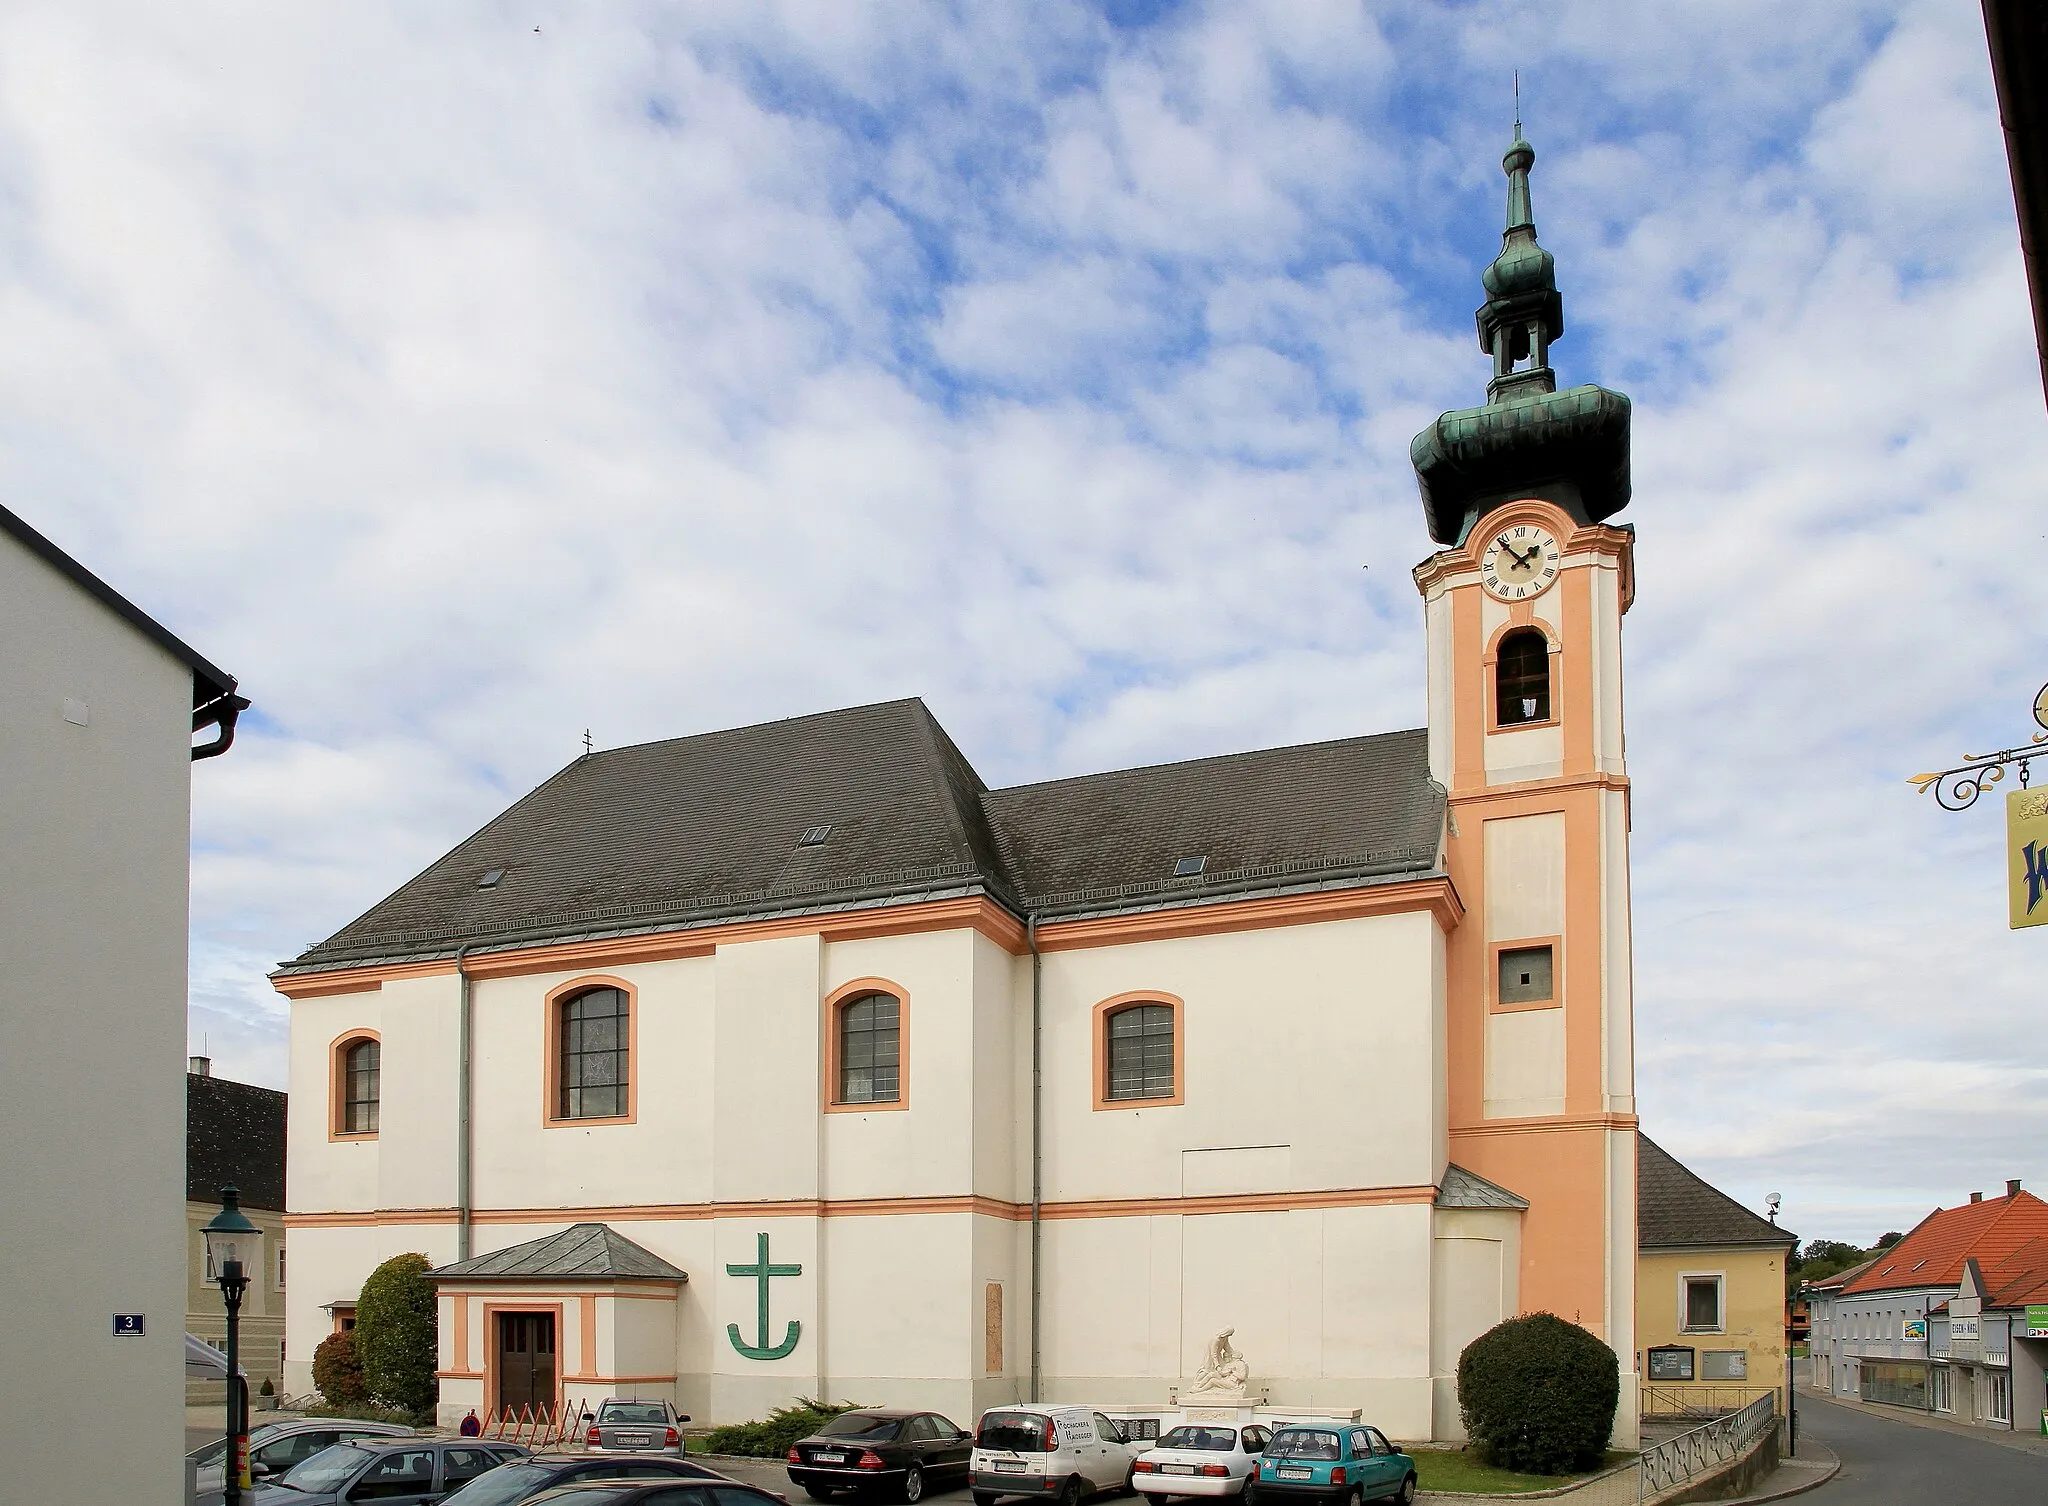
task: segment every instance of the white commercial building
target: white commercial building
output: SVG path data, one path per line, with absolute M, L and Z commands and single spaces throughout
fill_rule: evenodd
M 1620 1441 L 1633 1440 L 1636 1169 L 1620 624 L 1633 593 L 1632 530 L 1603 522 L 1628 500 L 1628 400 L 1596 386 L 1557 392 L 1545 354 L 1562 316 L 1528 210 L 1526 142 L 1509 151 L 1509 226 L 1479 322 L 1495 366 L 1486 406 L 1442 416 L 1415 444 L 1433 554 L 1415 570 L 1427 631 L 1428 727 L 991 791 L 919 701 L 903 701 L 586 755 L 274 979 L 292 1001 L 288 1383 L 307 1385 L 312 1349 L 381 1258 L 417 1249 L 441 1266 L 441 1409 L 551 1408 L 618 1389 L 672 1397 L 698 1419 L 744 1419 L 804 1394 L 931 1407 L 958 1418 L 1026 1396 L 1140 1407 L 1170 1401 L 1224 1328 L 1273 1405 L 1357 1410 L 1400 1439 L 1456 1436 L 1455 1367 L 1463 1345 L 1504 1317 L 1538 1308 L 1576 1319 L 1615 1348 L 1624 1377 Z
M 0 508 L 0 959 L 0 1053 L 10 1084 L 0 1108 L 0 1257 L 12 1286 L 0 1323 L 0 1375 L 6 1376 L 10 1479 L 51 1482 L 47 1495 L 61 1495 L 88 1462 L 94 1499 L 143 1502 L 176 1499 L 183 1446 L 185 1276 L 185 1016 L 191 759 L 224 751 L 241 707 L 234 682 L 7 510 Z M 216 728 L 207 744 L 192 747 L 194 730 Z

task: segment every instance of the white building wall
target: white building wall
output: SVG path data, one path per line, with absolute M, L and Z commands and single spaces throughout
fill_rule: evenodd
M 185 1006 L 192 671 L 4 533 L 0 537 L 0 959 L 0 1052 L 10 1083 L 0 1102 L 0 1195 L 10 1215 L 0 1226 L 0 1254 L 14 1285 L 0 1323 L 0 1367 L 12 1426 L 7 1468 L 14 1482 L 75 1480 L 80 1460 L 91 1459 L 95 1498 L 139 1502 L 175 1499 L 181 1472 L 185 1293 Z M 143 1338 L 113 1338 L 114 1313 L 145 1314 Z M 121 1418 L 121 1447 L 106 1447 L 106 1418 Z
M 1013 1210 L 1030 1199 L 1030 963 L 966 929 L 829 943 L 807 936 L 718 947 L 713 955 L 606 969 L 637 995 L 634 1123 L 544 1127 L 545 1001 L 573 972 L 474 981 L 477 1254 L 598 1218 L 690 1273 L 672 1327 L 677 1401 L 700 1420 L 754 1417 L 801 1394 L 932 1406 L 961 1421 L 1027 1392 L 1030 1369 L 1029 1226 Z M 1118 1402 L 1162 1401 L 1192 1373 L 1211 1334 L 1227 1326 L 1277 1403 L 1363 1406 L 1403 1437 L 1431 1428 L 1432 1189 L 1444 1159 L 1443 937 L 1421 912 L 1047 953 L 1043 961 L 1045 1083 L 1044 1394 Z M 293 1209 L 383 1214 L 379 1226 L 295 1228 L 292 1357 L 301 1366 L 329 1327 L 319 1303 L 350 1299 L 376 1261 L 405 1248 L 452 1260 L 456 979 L 443 974 L 294 1004 Z M 824 1112 L 825 997 L 865 978 L 887 980 L 904 997 L 907 1108 Z M 1182 1000 L 1181 1104 L 1094 1107 L 1096 1004 L 1135 991 Z M 353 1028 L 382 1034 L 386 1131 L 374 1142 L 333 1142 L 326 1134 L 330 1044 Z M 771 1282 L 771 1345 L 797 1320 L 800 1342 L 781 1360 L 744 1358 L 727 1336 L 759 1341 L 755 1283 L 725 1269 L 754 1263 L 763 1231 L 774 1262 L 805 1268 Z M 1186 1197 L 1276 1199 L 1246 1211 L 1182 1214 Z M 999 1364 L 988 1364 L 988 1285 L 1001 1285 Z M 490 1341 L 480 1316 L 469 1333 L 473 1366 Z M 849 1202 L 951 1199 L 941 1210 Z M 397 1092 L 432 1103 L 399 1111 Z

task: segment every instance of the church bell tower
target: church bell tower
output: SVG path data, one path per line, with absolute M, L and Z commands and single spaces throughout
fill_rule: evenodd
M 1509 180 L 1502 250 L 1482 276 L 1486 300 L 1476 313 L 1479 344 L 1493 361 L 1485 405 L 1442 414 L 1410 446 L 1428 526 L 1440 549 L 1413 572 L 1425 602 L 1430 767 L 1448 793 L 1447 865 L 1467 912 L 1448 942 L 1446 984 L 1449 1159 L 1528 1200 L 1521 1236 L 1519 1307 L 1574 1319 L 1614 1347 L 1624 1376 L 1616 1439 L 1635 1436 L 1634 1275 L 1636 1227 L 1627 779 L 1623 744 L 1620 627 L 1633 595 L 1632 527 L 1607 522 L 1629 502 L 1630 400 L 1595 384 L 1559 390 L 1549 359 L 1565 327 L 1553 256 L 1537 242 L 1529 179 L 1535 156 L 1518 123 L 1502 164 Z

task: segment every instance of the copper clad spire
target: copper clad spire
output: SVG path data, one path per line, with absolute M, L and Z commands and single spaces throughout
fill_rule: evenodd
M 1501 162 L 1509 183 L 1501 251 L 1481 275 L 1486 301 L 1475 313 L 1480 346 L 1493 359 L 1485 406 L 1446 413 L 1412 441 L 1411 452 L 1432 536 L 1442 543 L 1460 542 L 1489 509 L 1520 497 L 1542 496 L 1553 500 L 1582 522 L 1599 522 L 1627 504 L 1631 489 L 1629 460 L 1631 406 L 1626 396 L 1592 384 L 1558 391 L 1549 348 L 1566 331 L 1553 254 L 1538 243 L 1529 178 L 1537 155 L 1523 134 L 1517 106 L 1514 137 Z

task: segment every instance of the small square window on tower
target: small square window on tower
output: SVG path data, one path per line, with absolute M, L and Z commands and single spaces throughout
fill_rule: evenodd
M 1497 999 L 1503 1005 L 1551 1002 L 1554 998 L 1553 971 L 1553 948 L 1548 944 L 1539 946 L 1504 948 L 1498 953 L 1499 973 Z

